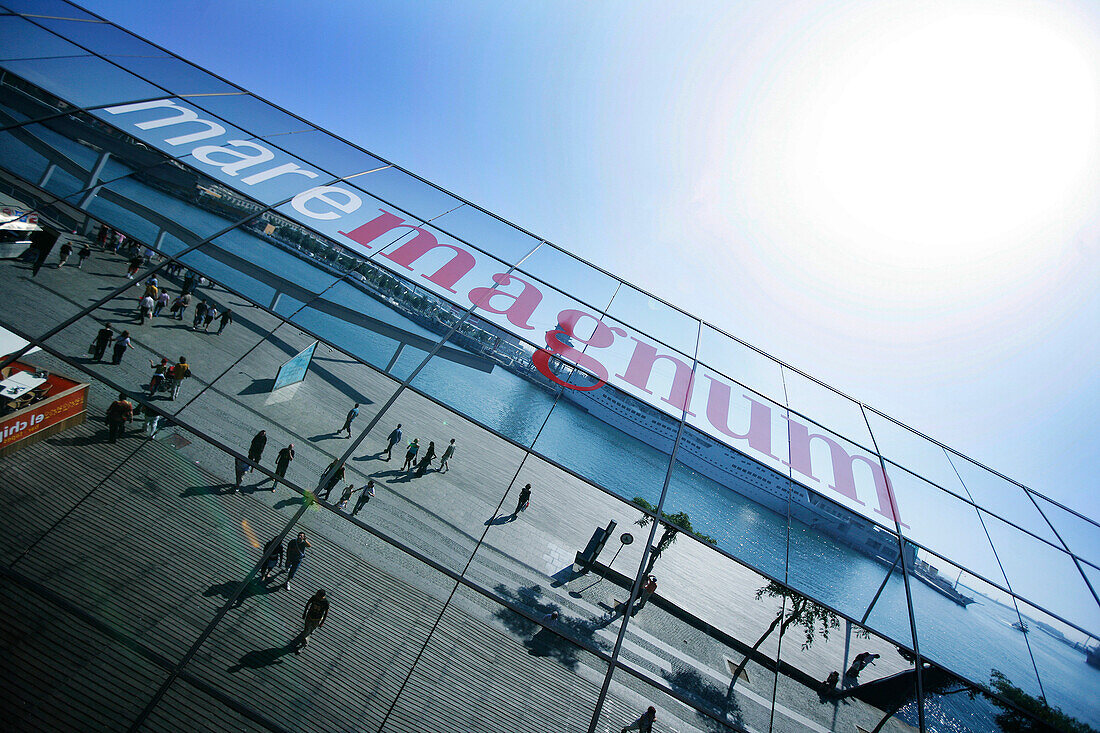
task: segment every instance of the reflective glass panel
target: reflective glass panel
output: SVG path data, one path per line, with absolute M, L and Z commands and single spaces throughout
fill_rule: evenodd
M 694 355 L 697 347 L 699 327 L 698 320 L 624 283 L 616 292 L 607 312 L 608 315 L 644 334 L 650 339 L 655 339 L 674 348 L 685 354 Z
M 883 457 L 919 476 L 965 499 L 970 498 L 944 449 L 938 445 L 901 424 L 867 408 L 866 414 L 874 435 L 875 443 Z
M 310 163 L 336 177 L 355 176 L 388 165 L 379 159 L 321 130 L 310 129 L 305 131 L 266 136 L 265 140 Z
M 779 404 L 786 405 L 786 394 L 783 383 L 783 370 L 777 362 L 705 324 L 700 332 L 699 360 L 718 373 Z
M 85 56 L 85 51 L 27 20 L 16 16 L 0 17 L 0 60 L 24 59 L 65 56 Z
M 117 26 L 104 22 L 90 22 L 82 20 L 69 20 L 56 18 L 38 17 L 34 22 L 56 33 L 59 37 L 64 38 L 95 54 L 103 56 L 166 56 L 164 51 Z
M 452 236 L 465 242 L 509 264 L 515 264 L 532 252 L 540 243 L 539 239 L 521 231 L 510 224 L 468 204 L 442 215 L 432 223 Z M 369 186 L 371 182 L 364 180 L 362 185 Z M 553 282 L 561 283 L 560 277 Z
M 1053 525 L 1062 541 L 1066 543 L 1070 551 L 1094 564 L 1100 564 L 1100 526 L 1074 512 L 1067 510 L 1040 496 L 1034 496 L 1042 512 Z
M 1018 484 L 995 474 L 991 471 L 952 451 L 949 456 L 953 466 L 957 471 L 968 494 L 978 506 L 1004 520 L 1056 545 L 1062 545 L 1051 529 L 1049 524 L 1036 507 L 1034 502 Z
M 825 427 L 849 441 L 871 451 L 874 447 L 859 403 L 835 391 L 790 369 L 784 369 L 783 375 L 789 409 Z
M 912 653 L 790 591 L 784 609 L 783 633 L 778 664 L 778 680 L 771 731 L 823 730 L 836 732 L 857 730 L 915 730 L 918 724 L 916 670 Z
M 545 282 L 552 282 L 592 309 L 602 312 L 609 306 L 612 297 L 619 286 L 619 281 L 549 243 L 546 243 L 520 264 L 519 270 L 531 274 Z
M 1100 632 L 1100 607 L 1085 582 L 1079 569 L 1068 554 L 1042 542 L 988 515 L 982 515 L 1013 592 L 1029 602 L 1084 628 Z
M 88 107 L 139 99 L 148 99 L 164 96 L 164 91 L 102 59 L 89 56 L 85 57 L 40 59 L 20 61 L 3 61 L 2 67 L 78 107 Z
M 63 0 L 5 0 L 4 7 L 18 13 L 37 14 L 63 18 L 97 20 L 90 14 Z
M 616 667 L 595 730 L 600 731 L 617 731 L 635 724 L 652 707 L 655 715 L 654 730 L 720 733 L 749 730 L 767 730 L 768 716 L 762 708 L 770 704 L 770 696 L 757 695 L 761 704 L 743 710 L 740 704 L 727 704 L 720 681 L 674 669 L 669 674 L 675 681 L 671 684 L 662 679 L 641 677 Z M 755 678 L 766 684 L 770 675 L 760 671 Z M 717 715 L 709 711 L 723 706 L 725 711 Z
M 1026 632 L 1016 631 L 1017 636 L 1025 637 L 1037 668 L 1046 702 L 1067 716 L 1095 729 L 1100 729 L 1100 711 L 1096 703 L 1100 689 L 1100 674 L 1095 666 L 1088 663 L 1088 650 L 1098 647 L 1096 637 L 1087 635 L 1020 600 L 1018 607 Z M 1008 682 L 1017 687 L 1025 686 L 1019 684 L 1008 675 Z M 1038 693 L 1025 687 L 1025 692 L 1035 697 Z M 1062 720 L 1061 725 L 1068 729 L 1068 721 Z
M 109 60 L 180 97 L 192 95 L 244 95 L 240 89 L 180 59 L 165 55 L 158 55 L 146 57 L 135 57 L 121 56 L 116 53 L 106 56 Z
M 1013 627 L 1020 621 L 1013 597 L 943 559 L 919 549 L 910 564 L 910 586 L 921 654 L 967 679 L 989 688 L 992 669 L 996 668 L 1014 684 L 1031 694 L 1039 694 L 1039 686 L 1025 636 Z
M 272 105 L 251 95 L 226 95 L 197 98 L 192 100 L 195 105 L 227 121 L 254 136 L 263 137 L 283 133 L 295 132 L 312 129 L 311 125 Z
M 606 669 L 605 661 L 562 638 L 556 625 L 543 626 L 460 585 L 447 606 L 380 731 L 395 732 L 422 727 L 425 720 L 444 720 L 462 730 L 539 731 L 587 731 Z M 541 618 L 550 606 L 536 603 L 534 617 Z M 537 690 L 532 690 L 531 681 L 538 679 Z
M 997 584 L 1002 584 L 1003 577 L 977 510 L 973 506 L 938 488 L 892 463 L 886 462 L 887 472 L 901 516 L 902 524 L 901 531 L 904 537 Z

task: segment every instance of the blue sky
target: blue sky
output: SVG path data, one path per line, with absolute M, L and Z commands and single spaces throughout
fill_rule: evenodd
M 1094 5 L 1073 2 L 695 3 L 685 10 L 666 3 L 291 3 L 86 0 L 85 7 L 639 285 L 908 424 L 1093 517 L 1100 516 L 1093 463 L 1100 454 L 1100 346 L 1100 254 L 1100 18 Z

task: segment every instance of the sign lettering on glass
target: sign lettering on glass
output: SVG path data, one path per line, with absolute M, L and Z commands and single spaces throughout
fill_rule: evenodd
M 128 132 L 176 157 L 189 150 L 198 168 L 239 191 L 268 202 L 290 198 L 288 214 L 313 229 L 328 221 L 340 225 L 330 236 L 349 249 L 366 255 L 381 244 L 385 249 L 372 261 L 404 277 L 419 275 L 416 282 L 460 307 L 477 306 L 479 315 L 527 341 L 541 330 L 543 345 L 533 356 L 533 363 L 546 378 L 570 390 L 596 391 L 608 384 L 679 419 L 682 413 L 693 426 L 783 474 L 790 473 L 805 486 L 826 488 L 829 497 L 852 510 L 892 529 L 901 520 L 891 486 L 877 458 L 826 432 L 812 428 L 718 374 L 702 367 L 693 371 L 692 360 L 647 337 L 601 319 L 559 293 L 545 292 L 533 283 L 507 272 L 492 273 L 492 288 L 481 285 L 492 268 L 509 269 L 488 256 L 459 242 L 452 242 L 390 210 L 373 205 L 365 207 L 361 194 L 341 184 L 308 186 L 321 175 L 288 160 L 290 156 L 232 132 L 180 100 L 158 100 L 108 107 L 96 114 L 108 122 L 129 122 Z M 593 379 L 578 384 L 563 380 L 552 366 L 557 359 L 589 373 Z M 777 418 L 786 422 L 785 436 L 772 428 Z M 398 246 L 390 247 L 394 233 L 405 235 Z

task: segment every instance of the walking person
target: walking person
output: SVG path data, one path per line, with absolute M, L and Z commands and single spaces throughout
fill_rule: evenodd
M 177 320 L 183 320 L 186 311 L 191 302 L 192 298 L 190 293 L 185 292 L 178 296 L 173 304 L 171 311 Z
M 209 306 L 205 300 L 201 300 L 196 307 L 196 309 L 193 320 L 193 329 L 197 331 L 205 316 Z
M 92 251 L 88 243 L 84 243 L 78 253 L 77 269 L 81 269 L 86 260 L 92 255 Z
M 626 733 L 631 730 L 637 730 L 641 733 L 651 733 L 656 719 L 656 711 L 654 706 L 649 706 L 645 712 L 635 721 L 629 725 L 621 729 L 621 733 Z
M 232 310 L 227 308 L 221 315 L 219 321 L 219 326 L 216 334 L 221 334 L 229 323 L 233 323 Z
M 304 532 L 299 532 L 296 538 L 288 542 L 286 549 L 286 566 L 288 573 L 284 586 L 284 590 L 290 590 L 290 583 L 305 557 L 308 549 L 311 545 L 307 539 Z
M 265 546 L 263 550 L 264 554 L 267 558 L 262 566 L 260 575 L 261 581 L 267 581 L 269 577 L 277 573 L 279 567 L 283 564 L 284 552 L 283 546 L 278 537 L 271 539 Z
M 266 430 L 261 429 L 254 437 L 251 442 L 248 453 L 248 459 L 254 463 L 259 465 L 267 443 L 267 439 Z
M 329 605 L 325 590 L 319 589 L 308 601 L 303 612 L 304 627 L 299 644 L 295 650 L 295 654 L 299 654 L 307 646 L 312 635 L 315 631 L 322 627 L 327 616 Z
M 56 267 L 59 269 L 64 266 L 74 250 L 70 242 L 67 239 L 61 246 L 59 252 L 59 261 Z
M 415 475 L 418 478 L 424 476 L 430 464 L 436 455 L 434 442 L 430 440 L 429 445 L 424 454 L 423 458 L 419 461 Z
M 185 295 L 192 293 L 196 285 L 197 279 L 194 273 L 189 271 L 182 282 L 181 293 Z
M 345 466 L 339 462 L 339 458 L 333 460 L 326 469 L 324 474 L 329 474 L 329 477 L 322 487 L 318 492 L 318 497 L 327 501 L 332 490 L 337 483 L 344 480 L 345 472 Z
M 638 601 L 634 609 L 635 614 L 643 608 L 657 589 L 657 578 L 653 575 L 649 575 L 646 580 L 641 589 Z
M 208 334 L 210 325 L 214 321 L 218 314 L 217 306 L 211 305 L 207 310 L 204 316 L 203 323 L 203 332 Z
M 406 471 L 411 470 L 419 448 L 418 438 L 414 438 L 408 445 L 404 463 L 401 470 Z
M 337 503 L 336 508 L 342 511 L 346 511 L 348 502 L 354 492 L 354 485 L 349 483 L 345 486 Z
M 93 357 L 95 362 L 101 362 L 108 345 L 114 340 L 115 336 L 111 324 L 108 322 L 98 331 L 94 341 L 94 348 Z
M 109 434 L 108 443 L 117 443 L 117 438 L 122 437 L 126 423 L 133 421 L 133 405 L 124 394 L 119 393 L 117 400 L 111 403 L 106 412 L 105 421 L 108 427 Z
M 234 465 L 235 481 L 233 493 L 239 493 L 243 478 L 246 473 L 252 470 L 247 462 L 238 457 L 234 457 Z
M 125 352 L 133 346 L 128 330 L 123 330 L 115 340 L 113 348 L 112 364 L 119 365 Z
M 293 442 L 286 447 L 282 448 L 277 455 L 275 467 L 275 473 L 278 478 L 284 478 L 290 463 L 293 459 L 295 454 Z M 277 485 L 277 481 L 273 479 L 271 491 L 274 492 Z
M 139 325 L 144 325 L 147 318 L 151 318 L 156 304 L 156 301 L 149 295 L 144 295 L 139 302 Z
M 153 311 L 153 316 L 158 318 L 162 311 L 168 304 L 170 297 L 168 290 L 166 288 L 161 290 L 156 299 Z
M 441 457 L 441 462 L 439 470 L 441 473 L 447 471 L 449 467 L 448 462 L 453 457 L 455 450 L 455 440 L 453 437 Z
M 367 484 L 359 490 L 361 492 L 351 513 L 354 516 L 374 497 L 375 493 L 374 487 L 375 483 L 373 479 L 369 479 Z
M 518 516 L 518 514 L 528 508 L 531 496 L 531 485 L 529 482 L 521 489 L 515 509 L 511 516 L 514 518 Z
M 401 424 L 398 424 L 396 428 L 390 433 L 387 439 L 388 442 L 386 450 L 386 460 L 389 461 L 392 456 L 392 450 L 395 445 L 399 444 L 402 438 Z
M 347 431 L 347 438 L 351 438 L 351 427 L 354 420 L 359 414 L 359 403 L 355 403 L 353 407 L 347 414 L 342 428 L 336 433 L 338 434 Z
M 178 362 L 171 368 L 170 373 L 172 381 L 171 395 L 169 399 L 175 400 L 178 396 L 184 380 L 191 376 L 191 370 L 186 357 L 180 356 Z
M 154 371 L 150 381 L 147 387 L 150 398 L 154 397 L 163 387 L 166 379 L 168 379 L 168 374 L 171 367 L 167 357 L 163 357 L 159 363 L 149 360 L 150 366 Z
M 141 256 L 134 256 L 129 259 L 126 277 L 133 280 L 135 276 L 143 263 Z
M 156 434 L 159 430 L 161 420 L 163 416 L 157 409 L 148 406 L 144 406 L 143 411 L 144 417 L 143 430 L 149 438 L 155 438 Z
M 155 300 L 159 294 L 159 282 L 155 275 L 147 279 L 145 290 L 142 297 L 147 296 L 151 297 Z

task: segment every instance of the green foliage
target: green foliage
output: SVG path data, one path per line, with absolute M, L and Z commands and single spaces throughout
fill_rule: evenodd
M 661 553 L 674 542 L 679 531 L 684 531 L 710 544 L 717 544 L 717 540 L 711 536 L 695 531 L 692 526 L 689 515 L 682 511 L 671 515 L 661 511 L 661 517 L 676 528 L 666 527 L 656 547 L 657 554 Z M 634 523 L 642 528 L 648 526 L 653 519 L 652 514 L 657 514 L 657 508 L 642 497 L 634 497 L 632 502 L 651 514 L 645 514 Z
M 991 674 L 990 684 L 992 689 L 1016 707 L 1012 707 L 998 698 L 988 695 L 988 699 L 1002 711 L 994 718 L 1005 733 L 1028 733 L 1048 730 L 1052 727 L 1056 730 L 1068 733 L 1095 733 L 1095 729 L 1062 712 L 1059 708 L 1049 706 L 1045 701 L 1028 694 L 1018 687 L 1014 686 L 1004 674 L 994 668 Z
M 781 634 L 792 625 L 800 626 L 804 633 L 804 640 L 801 646 L 803 650 L 810 649 L 818 635 L 827 642 L 830 629 L 840 629 L 840 619 L 836 614 L 799 593 L 772 580 L 764 587 L 757 590 L 754 597 L 759 601 L 763 596 L 786 599 L 784 610 L 785 618 L 782 623 Z

